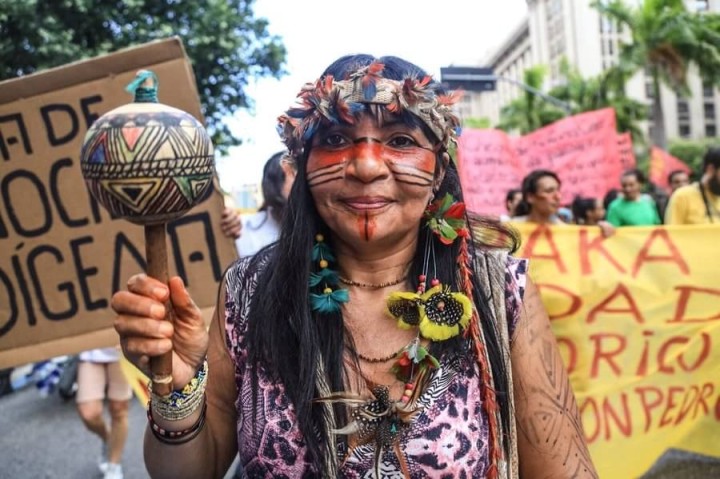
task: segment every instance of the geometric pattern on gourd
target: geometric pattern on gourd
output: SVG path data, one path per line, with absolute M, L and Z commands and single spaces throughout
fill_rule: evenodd
M 94 192 L 102 203 L 112 211 L 124 216 L 130 216 L 141 217 L 145 216 L 152 217 L 162 214 L 169 214 L 187 210 L 194 204 L 192 198 L 188 198 L 178 186 L 174 179 L 165 177 L 166 178 L 107 179 L 94 182 Z
M 81 165 L 84 177 L 89 180 L 136 178 L 141 179 L 151 177 L 168 177 L 172 178 L 187 177 L 196 179 L 202 177 L 211 177 L 214 170 L 212 156 L 172 160 L 159 160 L 142 162 L 105 164 L 97 163 L 85 163 Z

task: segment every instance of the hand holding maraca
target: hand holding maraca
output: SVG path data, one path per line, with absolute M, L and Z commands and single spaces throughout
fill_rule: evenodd
M 165 224 L 179 217 L 204 199 L 212 186 L 214 171 L 213 145 L 203 126 L 188 113 L 157 102 L 157 78 L 154 73 L 145 70 L 139 72 L 127 89 L 135 94 L 135 102 L 117 108 L 100 117 L 87 132 L 81 154 L 82 173 L 93 196 L 113 214 L 145 227 L 147 274 L 158 281 L 148 282 L 149 278 L 134 279 L 129 286 L 145 297 L 113 299 L 119 314 L 136 318 L 165 320 L 167 324 L 155 324 L 144 321 L 130 323 L 140 328 L 127 330 L 123 339 L 125 352 L 139 360 L 138 354 L 149 356 L 153 392 L 161 396 L 169 396 L 176 381 L 172 373 L 173 363 L 181 368 L 178 376 L 183 377 L 189 368 L 196 367 L 194 354 L 185 351 L 172 355 L 173 342 L 178 342 L 188 332 L 178 323 L 173 335 L 171 300 L 184 300 L 187 294 L 181 284 L 168 288 L 167 250 Z M 157 339 L 141 346 L 134 340 L 128 345 L 131 335 Z M 176 309 L 186 317 L 195 317 L 196 306 L 188 316 L 182 303 Z M 207 349 L 206 338 L 195 351 Z M 154 291 L 165 289 L 161 295 Z M 126 324 L 119 319 L 118 324 Z
M 193 301 L 180 278 L 176 277 L 171 278 L 167 285 L 143 274 L 132 276 L 128 283 L 128 291 L 119 291 L 112 297 L 112 307 L 118 315 L 114 325 L 121 338 L 121 343 L 125 356 L 143 371 L 148 372 L 150 357 L 172 354 L 172 367 L 173 389 L 180 389 L 187 384 L 196 373 L 207 353 L 208 345 L 208 334 L 200 311 Z M 165 321 L 167 303 L 173 306 L 173 322 Z

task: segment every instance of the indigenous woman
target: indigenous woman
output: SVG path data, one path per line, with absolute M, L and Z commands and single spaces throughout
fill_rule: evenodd
M 485 228 L 496 228 L 504 239 L 514 237 L 499 224 L 480 220 L 469 223 L 455 166 L 450 157 L 459 127 L 451 108 L 458 96 L 447 93 L 418 67 L 399 58 L 356 55 L 340 58 L 299 94 L 299 104 L 280 117 L 280 131 L 297 171 L 277 243 L 235 263 L 226 273 L 214 319 L 207 333 L 200 314 L 178 277 L 170 280 L 169 287 L 142 275 L 131 278 L 127 291 L 115 294 L 116 325 L 127 357 L 146 370 L 149 357 L 172 350 L 174 392 L 165 398 L 153 394 L 148 413 L 149 426 L 145 444 L 146 466 L 153 477 L 222 477 L 237 452 L 246 477 L 405 477 L 510 478 L 521 477 L 597 477 L 586 446 L 575 400 L 537 291 L 527 277 L 527 262 L 507 255 L 516 245 L 498 251 L 472 239 Z M 162 322 L 168 297 L 177 317 L 173 324 Z

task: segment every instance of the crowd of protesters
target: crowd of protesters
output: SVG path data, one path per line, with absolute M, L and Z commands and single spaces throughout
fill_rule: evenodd
M 608 191 L 603 198 L 576 196 L 570 204 L 562 204 L 562 183 L 560 175 L 553 171 L 540 169 L 531 171 L 523 180 L 520 188 L 508 191 L 505 204 L 508 213 L 500 216 L 502 221 L 551 225 L 562 224 L 573 224 L 600 227 L 604 236 L 612 235 L 615 228 L 629 226 L 650 226 L 664 224 L 701 224 L 720 223 L 720 147 L 708 149 L 704 157 L 699 180 L 691 183 L 691 175 L 681 170 L 672 171 L 668 176 L 668 190 L 649 184 L 644 174 L 638 168 L 623 172 L 620 179 L 621 188 Z

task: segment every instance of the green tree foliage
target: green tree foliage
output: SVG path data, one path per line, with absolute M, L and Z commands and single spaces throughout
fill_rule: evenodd
M 480 118 L 467 118 L 462 121 L 462 125 L 464 128 L 481 129 L 486 129 L 491 128 L 492 124 L 490 119 L 486 117 L 482 117 Z
M 652 104 L 652 117 L 654 125 L 653 143 L 665 149 L 667 142 L 662 106 L 659 100 L 659 86 L 664 83 L 679 94 L 688 95 L 687 73 L 691 65 L 695 65 L 704 80 L 720 86 L 720 15 L 708 13 L 698 14 L 688 11 L 682 0 L 643 0 L 636 6 L 630 6 L 621 0 L 594 1 L 592 5 L 602 14 L 630 31 L 631 41 L 621 45 L 619 68 L 625 78 L 644 70 L 652 79 L 655 93 Z
M 509 103 L 500 110 L 500 121 L 496 128 L 506 131 L 526 134 L 560 119 L 565 116 L 565 112 L 527 88 L 520 97 Z M 524 71 L 523 83 L 532 90 L 541 91 L 545 75 L 545 66 L 535 66 Z
M 636 143 L 644 143 L 643 133 L 638 124 L 645 119 L 647 114 L 645 105 L 627 97 L 624 90 L 625 80 L 622 72 L 616 69 L 607 70 L 597 77 L 583 78 L 575 68 L 571 67 L 567 61 L 562 61 L 561 72 L 565 79 L 564 84 L 549 90 L 549 96 L 565 103 L 569 109 L 569 114 L 576 114 L 611 107 L 616 110 L 617 128 L 619 132 L 630 132 Z M 510 103 L 501 110 L 501 117 L 498 128 L 508 131 L 514 131 L 524 134 L 554 122 L 564 117 L 567 113 L 529 89 L 522 96 Z M 524 83 L 532 89 L 540 91 L 544 82 L 545 70 L 543 66 L 527 69 L 524 74 Z
M 280 39 L 268 33 L 266 19 L 254 18 L 253 0 L 0 0 L 0 80 L 11 78 L 150 41 L 176 35 L 181 38 L 192 63 L 207 125 L 217 149 L 225 152 L 228 147 L 241 143 L 222 120 L 239 109 L 252 107 L 252 101 L 244 91 L 250 78 L 266 76 L 280 77 L 287 52 Z
M 670 154 L 683 161 L 692 168 L 696 175 L 701 174 L 703 158 L 709 147 L 717 146 L 718 142 L 716 138 L 699 140 L 674 140 L 670 142 L 668 150 Z
M 611 68 L 594 77 L 585 78 L 564 59 L 559 70 L 565 78 L 565 83 L 550 90 L 549 94 L 569 104 L 573 114 L 591 111 L 610 107 L 615 110 L 618 133 L 628 132 L 632 135 L 634 144 L 645 144 L 644 132 L 638 125 L 647 118 L 647 107 L 642 103 L 628 97 L 625 92 L 625 84 L 627 80 L 623 71 L 617 68 Z

